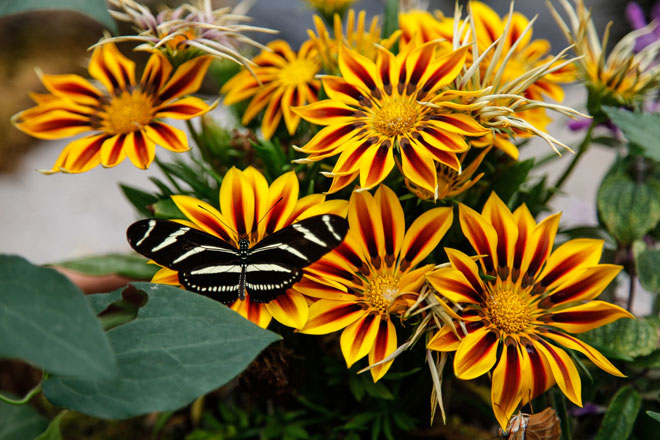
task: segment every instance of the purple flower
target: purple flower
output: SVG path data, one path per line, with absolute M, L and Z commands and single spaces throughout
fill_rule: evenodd
M 635 2 L 631 2 L 626 5 L 625 14 L 627 19 L 633 30 L 639 30 L 649 25 L 646 19 L 643 9 Z M 652 29 L 651 29 L 645 34 L 640 36 L 636 39 L 634 51 L 638 52 L 653 43 L 660 39 L 660 23 L 656 22 Z M 652 7 L 651 14 L 651 19 L 657 22 L 660 17 L 660 2 L 658 2 Z

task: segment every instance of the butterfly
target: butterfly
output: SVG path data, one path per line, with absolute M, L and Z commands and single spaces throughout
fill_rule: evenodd
M 161 265 L 178 272 L 179 283 L 185 288 L 217 300 L 229 305 L 239 298 L 244 301 L 247 291 L 251 300 L 260 303 L 268 303 L 283 294 L 302 277 L 302 269 L 316 261 L 342 243 L 348 231 L 348 220 L 336 215 L 325 214 L 307 218 L 268 235 L 251 247 L 249 239 L 242 236 L 238 241 L 238 248 L 213 235 L 173 221 L 154 219 L 141 220 L 132 224 L 127 231 L 128 242 L 134 250 Z

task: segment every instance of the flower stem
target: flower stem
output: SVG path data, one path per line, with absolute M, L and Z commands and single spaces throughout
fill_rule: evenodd
M 10 404 L 15 405 L 23 405 L 29 402 L 33 397 L 41 392 L 42 388 L 42 381 L 41 381 L 21 399 L 12 399 L 1 394 L 0 395 L 0 401 Z
M 545 199 L 545 203 L 549 202 L 553 196 L 557 194 L 576 166 L 583 155 L 588 151 L 596 123 L 592 121 L 583 140 L 578 147 L 578 150 L 570 163 L 558 179 L 554 187 Z

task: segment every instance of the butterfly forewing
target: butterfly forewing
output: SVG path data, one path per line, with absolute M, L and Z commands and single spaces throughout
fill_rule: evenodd
M 127 231 L 128 241 L 135 250 L 162 265 L 179 272 L 179 282 L 187 289 L 210 297 L 227 304 L 244 297 L 246 290 L 253 302 L 264 303 L 269 302 L 281 295 L 302 277 L 302 269 L 316 261 L 339 245 L 343 240 L 348 230 L 348 222 L 343 218 L 335 215 L 325 214 L 300 221 L 268 236 L 250 249 L 248 240 L 240 240 L 241 249 L 237 249 L 217 237 L 181 224 L 164 220 L 142 220 L 131 225 Z

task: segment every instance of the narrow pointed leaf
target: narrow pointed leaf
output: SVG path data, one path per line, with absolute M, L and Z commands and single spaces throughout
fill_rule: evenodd
M 639 411 L 641 406 L 641 396 L 634 388 L 627 386 L 620 389 L 612 399 L 602 422 L 601 427 L 594 440 L 621 440 L 629 438 Z

